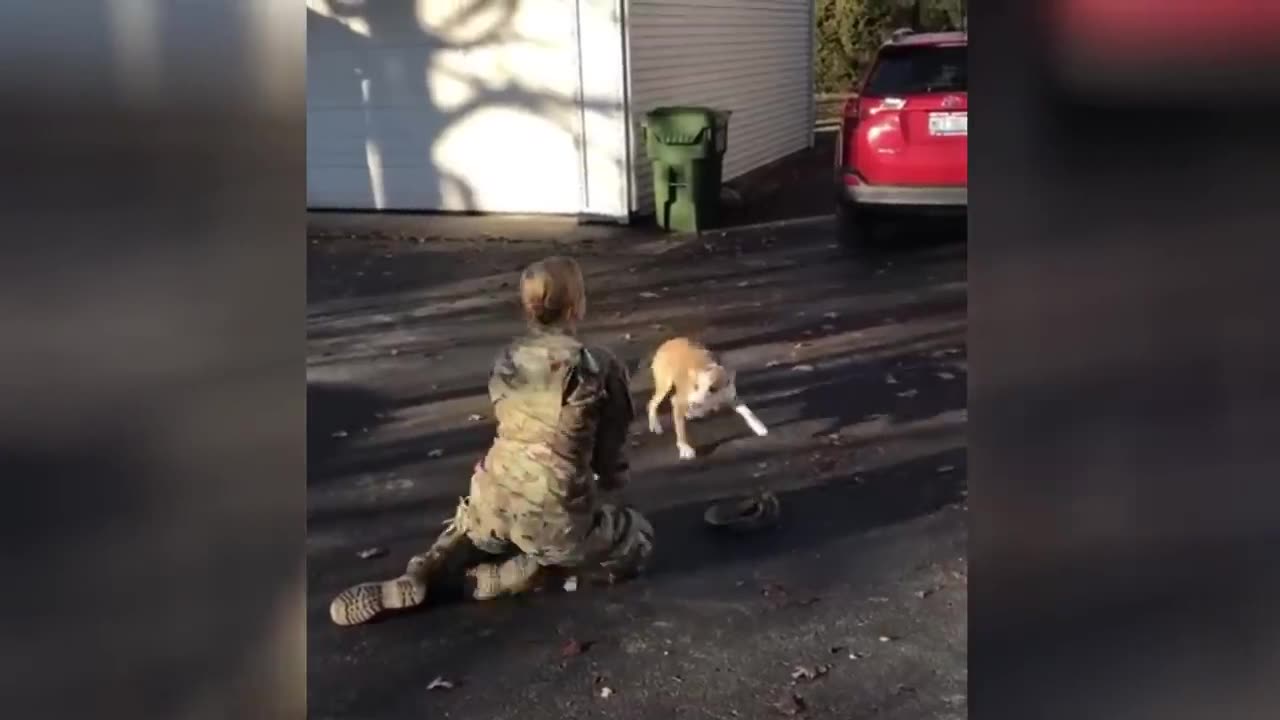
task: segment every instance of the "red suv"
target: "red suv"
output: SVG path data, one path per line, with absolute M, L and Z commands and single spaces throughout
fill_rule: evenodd
M 841 240 L 853 246 L 870 241 L 876 221 L 888 216 L 937 215 L 964 216 L 967 212 L 967 34 L 963 32 L 927 33 L 899 33 L 882 46 L 856 97 L 846 104 L 837 143 L 836 158 L 837 207 Z

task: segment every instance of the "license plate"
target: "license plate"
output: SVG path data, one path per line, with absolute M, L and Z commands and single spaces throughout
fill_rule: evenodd
M 929 135 L 940 136 L 967 135 L 967 112 L 937 112 L 928 114 Z

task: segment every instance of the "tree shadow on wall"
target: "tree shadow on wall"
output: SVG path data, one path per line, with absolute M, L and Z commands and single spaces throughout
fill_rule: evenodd
M 482 209 L 482 202 L 469 179 L 439 162 L 444 137 L 480 115 L 493 110 L 514 110 L 534 118 L 569 136 L 580 155 L 583 151 L 581 119 L 585 113 L 622 113 L 619 102 L 560 94 L 533 87 L 515 77 L 492 79 L 449 67 L 447 58 L 523 45 L 546 47 L 541 41 L 524 36 L 516 27 L 522 0 L 474 0 L 458 3 L 454 13 L 427 26 L 419 17 L 419 0 L 310 0 L 308 7 L 308 38 L 309 174 L 314 182 L 337 188 L 342 198 L 352 198 L 366 208 L 389 210 L 439 210 L 474 212 Z M 446 108 L 438 100 L 443 82 L 464 101 Z M 352 121 L 347 113 L 360 113 L 361 134 L 343 130 Z M 366 170 L 357 187 L 350 187 L 353 166 Z M 625 159 L 613 156 L 614 167 L 621 173 Z M 325 127 L 329 123 L 343 123 L 343 128 Z M 323 135 L 324 147 L 313 142 Z

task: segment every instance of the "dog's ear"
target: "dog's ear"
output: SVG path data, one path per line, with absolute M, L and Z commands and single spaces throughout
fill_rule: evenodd
M 721 365 L 719 375 L 719 386 L 724 390 L 728 390 L 732 391 L 735 387 L 736 374 L 734 370 Z
M 707 378 L 709 386 L 713 387 L 719 384 L 719 382 L 723 376 L 721 366 L 718 364 L 713 362 L 705 367 L 702 374 Z

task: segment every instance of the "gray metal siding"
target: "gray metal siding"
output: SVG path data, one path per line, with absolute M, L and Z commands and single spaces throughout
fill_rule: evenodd
M 732 111 L 724 178 L 728 180 L 811 145 L 813 122 L 812 53 L 812 0 L 628 0 L 626 22 L 629 59 L 630 105 L 633 125 L 634 211 L 645 213 L 653 211 L 652 175 L 639 124 L 645 110 L 664 105 L 705 105 Z

